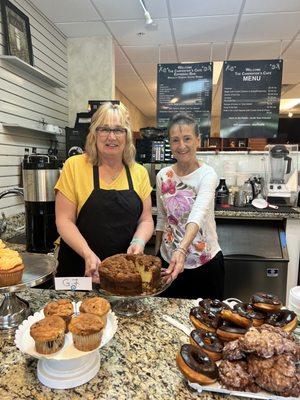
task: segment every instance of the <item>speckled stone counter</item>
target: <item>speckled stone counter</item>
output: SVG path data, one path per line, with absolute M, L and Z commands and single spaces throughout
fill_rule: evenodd
M 284 211 L 279 210 L 275 212 L 269 209 L 258 210 L 251 206 L 247 207 L 244 207 L 244 209 L 238 208 L 238 210 L 233 207 L 229 209 L 219 209 L 215 210 L 215 218 L 225 218 L 254 219 L 261 220 L 266 219 L 270 220 L 277 219 L 296 219 L 300 220 L 300 208 L 291 208 L 289 212 L 286 212 L 286 207 L 284 207 Z
M 158 400 L 221 399 L 230 397 L 211 393 L 199 394 L 192 391 L 187 386 L 175 363 L 176 354 L 182 343 L 188 342 L 188 337 L 178 329 L 170 325 L 161 318 L 162 314 L 167 314 L 178 319 L 185 324 L 189 324 L 188 315 L 193 302 L 188 300 L 156 298 L 143 299 L 144 312 L 140 315 L 135 317 L 118 317 L 118 331 L 109 344 L 100 350 L 101 366 L 97 375 L 89 382 L 74 389 L 60 390 L 49 389 L 39 382 L 36 375 L 37 360 L 23 354 L 9 341 L 1 338 L 0 393 L 0 400 L 18 399 L 39 400 L 93 399 L 118 400 Z M 51 299 L 68 296 L 67 293 L 48 290 L 31 289 L 21 293 L 21 297 L 29 301 L 33 312 L 39 310 Z M 87 295 L 78 292 L 78 300 Z
M 16 235 L 25 231 L 25 215 L 24 213 L 20 213 L 6 218 L 7 222 L 6 231 L 2 234 L 1 239 L 4 240 L 8 239 Z

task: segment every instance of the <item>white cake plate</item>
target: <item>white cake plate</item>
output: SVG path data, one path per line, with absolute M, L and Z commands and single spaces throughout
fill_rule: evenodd
M 37 376 L 41 383 L 50 388 L 57 389 L 67 389 L 76 387 L 85 383 L 92 379 L 98 373 L 100 366 L 100 358 L 99 349 L 106 345 L 113 337 L 117 330 L 118 321 L 114 313 L 110 311 L 107 318 L 107 323 L 104 329 L 100 346 L 96 349 L 92 351 L 84 352 L 76 349 L 73 344 L 72 335 L 70 332 L 66 334 L 63 348 L 59 351 L 53 354 L 45 355 L 36 352 L 34 340 L 30 335 L 30 329 L 31 325 L 44 317 L 43 311 L 41 310 L 28 318 L 19 326 L 15 336 L 15 344 L 19 350 L 31 356 L 39 359 L 37 366 Z M 80 303 L 77 303 L 77 310 Z

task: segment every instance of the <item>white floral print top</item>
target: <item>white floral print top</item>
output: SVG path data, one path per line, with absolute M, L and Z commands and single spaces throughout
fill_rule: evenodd
M 198 169 L 188 175 L 179 177 L 175 173 L 172 166 L 164 168 L 157 173 L 156 184 L 157 206 L 157 223 L 156 230 L 163 231 L 163 238 L 160 250 L 162 256 L 166 262 L 170 262 L 173 250 L 177 248 L 184 236 L 186 223 L 195 222 L 199 227 L 199 231 L 191 245 L 189 246 L 185 266 L 186 270 L 196 268 L 210 261 L 220 250 L 216 230 L 216 225 L 214 217 L 214 202 L 215 190 L 218 183 L 218 179 L 214 170 L 206 164 L 201 164 Z

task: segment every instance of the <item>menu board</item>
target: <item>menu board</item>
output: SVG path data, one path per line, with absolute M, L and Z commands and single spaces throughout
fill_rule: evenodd
M 210 130 L 210 122 L 212 95 L 212 81 L 213 63 L 207 63 L 168 64 L 158 64 L 157 71 L 157 123 L 159 127 L 166 127 L 170 118 L 175 114 L 179 112 L 185 112 L 192 116 L 198 122 L 200 133 L 207 134 Z
M 282 70 L 283 63 L 282 60 L 254 60 L 250 61 L 224 61 L 223 74 L 222 109 L 221 126 L 220 136 L 223 138 L 247 138 L 262 137 L 269 138 L 276 137 L 278 131 L 279 111 L 280 96 L 281 94 Z

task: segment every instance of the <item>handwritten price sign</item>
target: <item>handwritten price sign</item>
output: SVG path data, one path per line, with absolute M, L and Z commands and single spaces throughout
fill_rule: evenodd
M 90 277 L 64 277 L 62 278 L 55 278 L 55 290 L 69 290 L 73 291 L 82 290 L 92 290 L 92 278 Z

